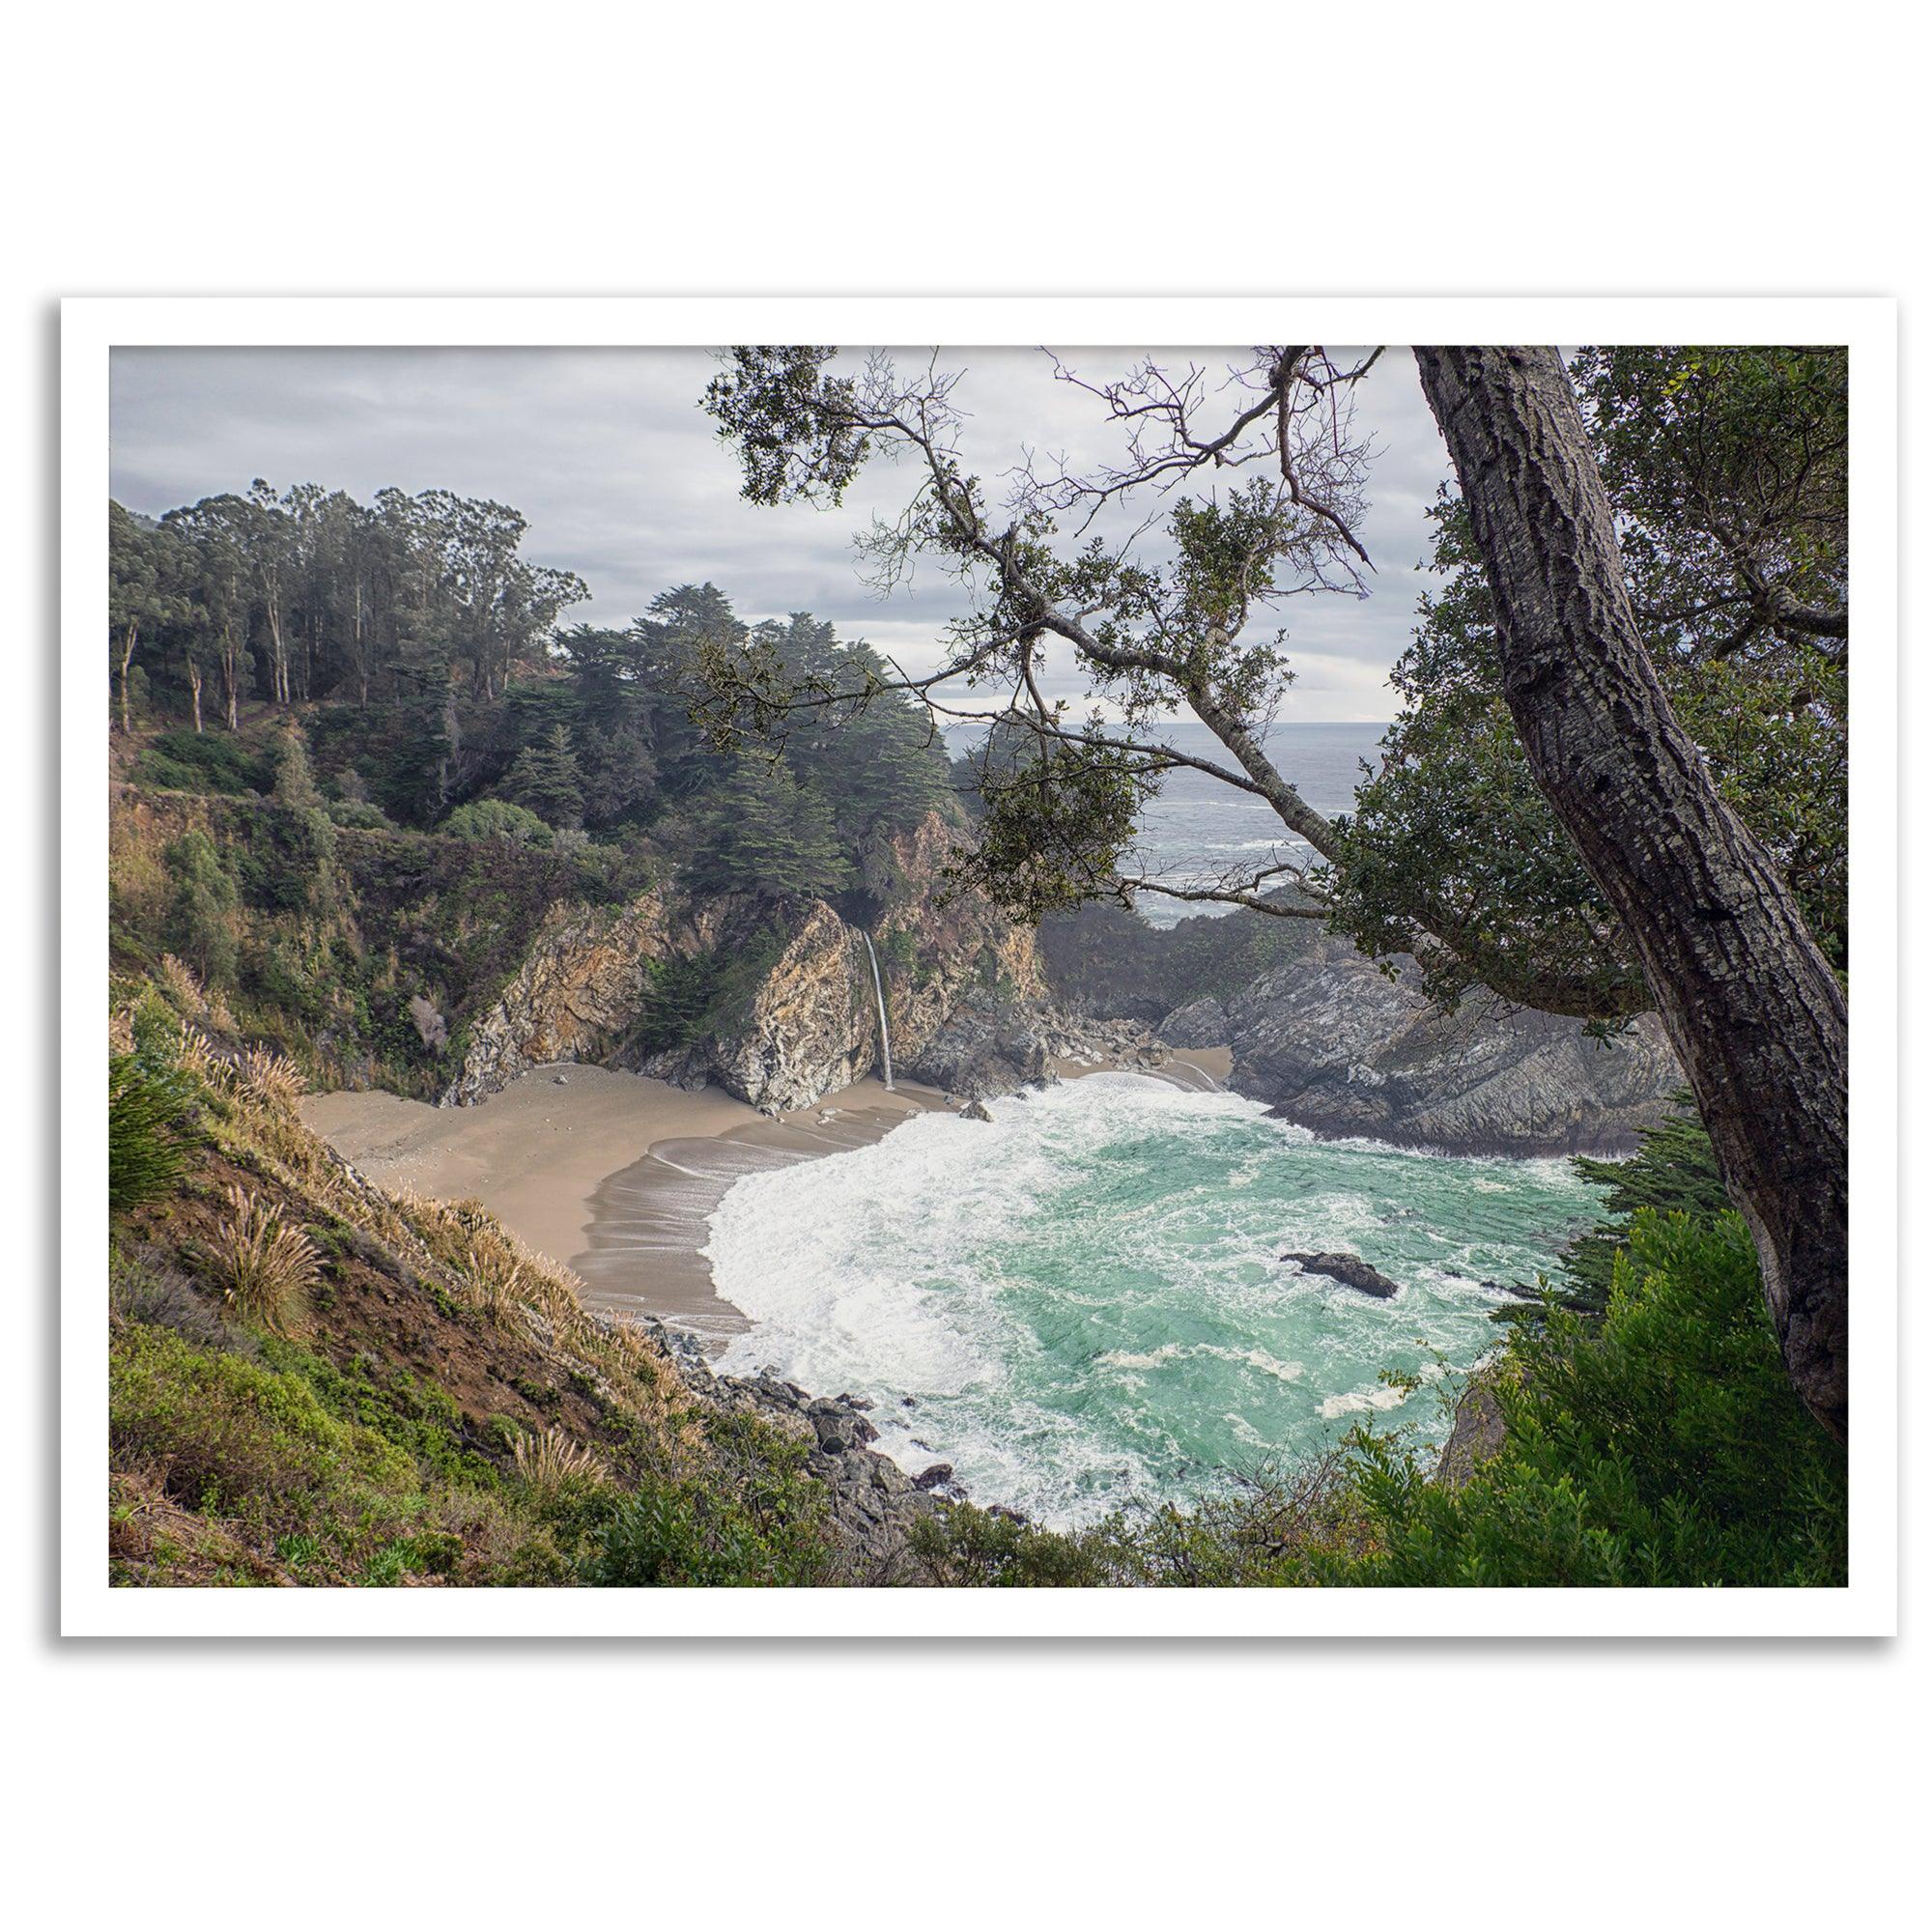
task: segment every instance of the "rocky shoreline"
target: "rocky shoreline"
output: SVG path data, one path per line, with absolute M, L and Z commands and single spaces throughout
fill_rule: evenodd
M 909 1475 L 895 1461 L 869 1446 L 879 1433 L 867 1418 L 872 1403 L 847 1393 L 820 1398 L 768 1371 L 752 1378 L 717 1375 L 701 1343 L 695 1335 L 649 1316 L 637 1322 L 671 1358 L 686 1381 L 702 1399 L 726 1411 L 753 1415 L 807 1445 L 805 1471 L 825 1489 L 829 1522 L 858 1584 L 888 1585 L 911 1580 L 907 1542 L 916 1523 L 967 1497 L 947 1464 L 936 1463 L 917 1476 Z
M 1686 1080 L 1654 1015 L 1645 1015 L 1612 1037 L 1597 1038 L 1577 1020 L 1506 1006 L 1488 993 L 1473 992 L 1446 1013 L 1420 990 L 1414 961 L 1376 962 L 1321 929 L 1253 914 L 1189 920 L 1158 931 L 1114 908 L 1089 908 L 1042 927 L 1040 955 L 1053 1001 L 1096 1020 L 1136 1022 L 1170 1049 L 1213 1043 L 1230 1049 L 1232 1089 L 1324 1138 L 1374 1138 L 1401 1148 L 1463 1155 L 1526 1157 L 1632 1151 L 1642 1129 L 1661 1123 Z

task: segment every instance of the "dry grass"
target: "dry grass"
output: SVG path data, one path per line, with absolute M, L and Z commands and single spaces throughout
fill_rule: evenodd
M 526 1249 L 480 1203 L 449 1203 L 381 1189 L 347 1164 L 302 1123 L 297 1106 L 304 1086 L 299 1072 L 281 1055 L 260 1048 L 234 1064 L 197 1028 L 184 1025 L 178 1058 L 185 1070 L 231 1104 L 209 1122 L 219 1147 L 303 1204 L 305 1218 L 334 1217 L 363 1233 L 501 1330 L 526 1332 L 531 1341 L 589 1376 L 602 1392 L 642 1422 L 663 1452 L 672 1457 L 702 1444 L 702 1417 L 680 1375 L 647 1332 L 593 1315 L 581 1304 L 581 1284 L 567 1267 Z M 298 1227 L 284 1226 L 269 1207 L 233 1188 L 231 1223 L 213 1246 L 218 1280 L 232 1307 L 270 1327 L 305 1321 L 305 1298 L 318 1277 L 316 1253 Z M 127 1013 L 117 1012 L 112 1021 L 116 1038 L 132 1045 Z
M 213 1087 L 224 1079 L 228 1070 L 227 1064 L 215 1050 L 207 1036 L 196 1025 L 184 1025 L 178 1058 L 181 1067 L 204 1086 Z
M 185 1020 L 192 1021 L 204 1018 L 208 1008 L 199 977 L 186 963 L 172 953 L 164 953 L 156 971 L 156 979 L 164 996 L 177 1013 Z
M 294 1336 L 306 1329 L 308 1296 L 321 1279 L 317 1252 L 303 1231 L 286 1223 L 259 1198 L 233 1184 L 228 1191 L 229 1215 L 208 1246 L 226 1302 L 247 1320 L 278 1335 Z
M 270 1049 L 258 1047 L 249 1050 L 236 1069 L 239 1086 L 245 1094 L 270 1110 L 293 1115 L 306 1091 L 306 1082 L 298 1068 L 285 1057 Z
M 572 1440 L 559 1430 L 551 1426 L 539 1434 L 519 1435 L 514 1445 L 515 1467 L 527 1486 L 549 1499 L 573 1487 L 597 1487 L 609 1481 L 609 1471 L 592 1450 Z
M 238 1026 L 220 991 L 208 988 L 189 965 L 171 952 L 163 955 L 156 970 L 156 979 L 164 996 L 184 1022 L 203 1025 L 223 1036 L 233 1036 Z

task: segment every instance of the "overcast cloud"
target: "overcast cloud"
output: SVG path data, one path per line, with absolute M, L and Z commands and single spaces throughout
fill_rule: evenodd
M 874 511 L 897 507 L 911 474 L 889 464 L 872 464 L 838 511 L 753 507 L 737 497 L 737 467 L 697 404 L 716 364 L 704 350 L 451 349 L 118 349 L 112 367 L 112 491 L 125 505 L 151 515 L 266 477 L 278 488 L 308 480 L 369 500 L 380 487 L 440 488 L 513 504 L 529 520 L 524 551 L 536 562 L 577 571 L 593 594 L 565 620 L 626 624 L 668 585 L 712 580 L 748 620 L 806 610 L 923 671 L 934 666 L 939 630 L 962 610 L 959 587 L 930 573 L 883 602 L 859 580 L 850 539 Z M 1377 441 L 1364 539 L 1377 567 L 1369 598 L 1295 598 L 1267 626 L 1287 622 L 1296 680 L 1280 715 L 1304 722 L 1388 719 L 1396 709 L 1385 672 L 1407 641 L 1428 541 L 1424 513 L 1449 465 L 1406 350 L 1387 355 L 1360 389 L 1357 421 Z M 943 365 L 963 368 L 964 451 L 970 469 L 995 479 L 1029 446 L 1066 453 L 1073 464 L 1117 453 L 1093 399 L 1056 381 L 1037 350 L 947 351 Z M 1134 351 L 1062 351 L 1086 377 L 1121 373 Z M 1176 351 L 1218 373 L 1222 353 Z

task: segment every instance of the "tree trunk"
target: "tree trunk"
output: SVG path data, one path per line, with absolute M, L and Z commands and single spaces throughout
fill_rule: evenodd
M 1719 795 L 1697 750 L 1673 716 L 1636 629 L 1608 502 L 1558 353 L 1547 348 L 1416 348 L 1423 386 L 1454 462 L 1497 609 L 1502 687 L 1534 777 L 1632 937 L 1664 1026 L 1689 1077 L 1734 1201 L 1755 1239 L 1768 1301 L 1793 1385 L 1820 1422 L 1841 1440 L 1847 1432 L 1847 1006 L 1840 984 L 1811 939 L 1771 856 Z
M 224 633 L 221 652 L 225 693 L 225 722 L 231 732 L 239 732 L 239 654 L 231 633 Z
M 191 695 L 193 728 L 197 736 L 203 733 L 202 695 L 203 674 L 197 658 L 190 653 L 185 661 Z
M 128 687 L 131 660 L 137 646 L 138 627 L 130 623 L 123 633 L 123 648 L 121 653 L 119 682 L 121 723 L 124 735 L 131 734 L 131 727 Z

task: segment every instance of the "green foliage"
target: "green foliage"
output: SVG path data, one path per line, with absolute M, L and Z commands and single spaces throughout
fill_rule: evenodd
M 138 1053 L 110 1055 L 108 1115 L 108 1201 L 110 1213 L 118 1216 L 171 1192 L 185 1174 L 200 1136 L 192 1124 L 192 1091 L 181 1077 L 145 1063 Z
M 237 887 L 213 840 L 198 830 L 189 830 L 163 850 L 163 864 L 172 883 L 163 919 L 162 937 L 166 948 L 194 967 L 205 984 L 212 987 L 233 984 L 238 946 L 235 916 L 238 902 Z
M 823 1497 L 818 1486 L 802 1472 L 803 1448 L 760 1426 L 738 1423 L 735 1438 L 728 1421 L 720 1431 L 720 1442 L 729 1455 L 728 1474 L 680 1477 L 649 1475 L 614 1509 L 583 1565 L 583 1580 L 597 1587 L 761 1586 L 812 1584 L 823 1579 L 828 1552 L 823 1531 Z
M 771 923 L 740 936 L 731 945 L 686 958 L 674 956 L 654 964 L 638 1005 L 639 1018 L 626 1046 L 626 1055 L 680 1051 L 696 1044 L 710 1034 L 727 1032 L 741 1017 L 751 999 L 788 943 L 782 925 Z
M 157 788 L 239 796 L 252 791 L 267 792 L 272 781 L 265 763 L 230 735 L 177 729 L 160 733 L 145 747 L 131 769 L 136 781 Z
M 330 1415 L 379 1435 L 445 1481 L 493 1492 L 502 1483 L 494 1462 L 467 1444 L 462 1408 L 448 1394 L 397 1366 L 385 1366 L 370 1354 L 361 1354 L 340 1367 L 298 1343 L 271 1337 L 262 1343 L 263 1359 L 272 1370 L 303 1380 Z
M 361 830 L 394 830 L 393 822 L 379 805 L 367 800 L 336 800 L 327 806 L 327 817 L 337 826 Z
M 413 1486 L 414 1467 L 403 1454 L 372 1432 L 333 1418 L 305 1381 L 231 1351 L 198 1351 L 181 1334 L 134 1323 L 114 1336 L 110 1381 L 110 1443 L 125 1456 L 135 1453 L 166 1463 L 168 1492 L 186 1508 L 233 1514 L 252 1505 L 280 1526 L 298 1529 L 341 1491 L 366 1485 L 405 1491 Z
M 1634 1217 L 1603 1321 L 1592 1323 L 1559 1308 L 1540 1329 L 1520 1329 L 1494 1387 L 1509 1427 L 1504 1449 L 1459 1490 L 1434 1484 L 1414 1456 L 1390 1438 L 1359 1436 L 1353 1480 L 1370 1548 L 1362 1555 L 1315 1558 L 1311 1580 L 1394 1586 L 1842 1586 L 1847 1565 L 1847 1475 L 1844 1452 L 1819 1430 L 1789 1386 L 1764 1305 L 1754 1255 L 1742 1222 L 1732 1215 L 1712 1222 L 1644 1208 Z
M 1843 642 L 1777 616 L 1771 594 L 1844 611 L 1843 354 L 1706 349 L 1586 350 L 1573 367 L 1617 523 L 1634 603 L 1661 681 L 1724 796 L 1777 859 L 1826 956 L 1841 969 L 1847 960 L 1846 663 Z M 1377 955 L 1412 951 L 1417 922 L 1438 937 L 1419 952 L 1432 991 L 1446 1004 L 1478 981 L 1529 1004 L 1609 1018 L 1643 1009 L 1649 999 L 1629 944 L 1532 780 L 1497 680 L 1492 603 L 1463 503 L 1445 489 L 1434 510 L 1433 568 L 1443 582 L 1425 596 L 1412 643 L 1390 675 L 1405 702 L 1328 875 L 1342 931 Z
M 488 798 L 463 805 L 450 813 L 439 829 L 446 837 L 467 839 L 497 839 L 508 843 L 543 846 L 552 842 L 552 827 L 526 807 L 501 799 Z
M 1121 854 L 1132 841 L 1140 812 L 1157 789 L 1140 754 L 1042 735 L 1018 724 L 993 730 L 971 758 L 971 785 L 979 823 L 977 840 L 961 864 L 965 875 L 1013 917 L 1031 922 L 1070 908 L 1110 890 Z
M 559 724 L 520 753 L 503 783 L 504 796 L 551 827 L 576 827 L 582 824 L 583 782 L 567 727 Z
M 1624 1161 L 1605 1161 L 1579 1155 L 1572 1163 L 1582 1179 L 1605 1189 L 1606 1218 L 1570 1245 L 1561 1259 L 1567 1305 L 1585 1313 L 1600 1313 L 1607 1306 L 1616 1257 L 1627 1238 L 1634 1215 L 1641 1209 L 1689 1214 L 1702 1223 L 1715 1223 L 1731 1210 L 1710 1137 L 1695 1114 L 1690 1094 L 1686 1090 L 1674 1097 L 1680 1112 L 1658 1126 L 1641 1132 L 1639 1152 Z
M 685 873 L 694 891 L 705 893 L 763 893 L 785 897 L 820 896 L 838 893 L 851 880 L 851 866 L 842 855 L 831 812 L 822 800 L 802 788 L 786 761 L 748 756 L 735 761 L 726 779 L 691 807 L 692 844 Z
M 981 1510 L 970 1505 L 955 1505 L 943 1513 L 923 1518 L 911 1528 L 908 1548 L 933 1584 L 952 1587 L 1094 1587 L 1120 1581 L 1103 1534 L 1073 1535 L 1043 1529 L 1009 1512 Z
M 268 762 L 272 773 L 272 794 L 277 804 L 294 810 L 312 811 L 322 807 L 321 795 L 316 785 L 305 740 L 298 728 L 289 725 L 277 731 L 268 753 Z
M 730 367 L 707 386 L 706 407 L 719 423 L 719 437 L 738 445 L 745 471 L 745 494 L 752 501 L 769 504 L 797 499 L 837 503 L 868 452 L 868 438 L 847 418 L 854 388 L 849 381 L 824 374 L 837 350 L 829 346 L 741 346 L 730 351 Z

